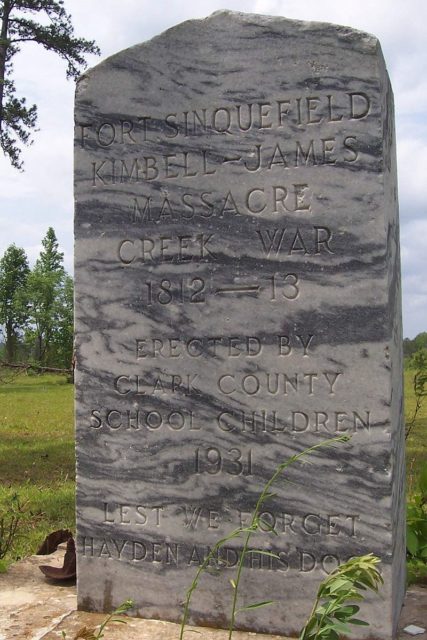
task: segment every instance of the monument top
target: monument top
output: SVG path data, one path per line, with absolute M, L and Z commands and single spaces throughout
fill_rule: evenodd
M 342 71 L 358 52 L 367 56 L 379 54 L 383 64 L 380 44 L 375 36 L 357 29 L 325 22 L 292 20 L 284 17 L 252 14 L 220 9 L 204 19 L 191 19 L 170 28 L 149 40 L 132 46 L 108 57 L 82 75 L 77 86 L 77 91 L 86 85 L 91 76 L 100 74 L 104 68 L 109 74 L 120 69 L 120 58 L 126 58 L 126 70 L 131 71 L 132 59 L 141 61 L 146 55 L 145 63 L 148 68 L 153 61 L 151 53 L 155 53 L 156 61 L 161 66 L 166 62 L 171 66 L 170 80 L 174 89 L 183 70 L 181 62 L 185 61 L 187 69 L 194 73 L 207 73 L 209 82 L 203 83 L 203 92 L 196 92 L 209 94 L 209 88 L 213 89 L 213 96 L 220 85 L 212 80 L 217 76 L 212 70 L 197 65 L 221 63 L 223 73 L 229 71 L 236 80 L 238 75 L 248 69 L 256 72 L 257 67 L 261 68 L 266 61 L 280 65 L 295 59 L 296 50 L 292 48 L 292 40 L 298 38 L 298 46 L 304 46 L 304 55 L 298 64 L 307 69 L 306 88 L 313 86 L 313 78 L 333 76 L 337 69 Z M 326 56 L 320 67 L 312 56 L 320 53 L 321 48 Z M 344 72 L 344 78 L 352 79 L 351 71 L 358 71 L 352 66 Z M 253 54 L 252 47 L 256 40 L 257 52 L 261 57 L 245 54 Z M 292 88 L 292 81 L 287 85 L 284 78 L 280 88 Z M 326 40 L 333 48 L 328 54 L 325 48 Z M 236 53 L 239 60 L 239 68 L 233 67 Z M 341 58 L 344 51 L 348 51 L 351 56 L 347 59 Z M 233 68 L 224 67 L 228 59 Z M 338 47 L 341 56 L 333 56 Z M 238 96 L 238 84 L 234 89 L 234 94 Z M 258 97 L 267 91 L 264 86 Z M 177 70 L 178 76 L 174 84 L 173 79 Z M 221 81 L 227 83 L 227 77 L 221 77 Z M 165 91 L 171 86 L 166 82 Z M 319 48 L 320 39 L 324 44 Z M 197 95 L 193 95 L 191 99 L 197 99 Z M 162 74 L 165 82 L 168 77 Z
M 285 37 L 288 29 L 293 31 L 298 30 L 299 34 L 309 36 L 314 33 L 325 34 L 331 34 L 341 44 L 364 49 L 371 53 L 376 53 L 377 48 L 381 49 L 378 38 L 374 35 L 364 31 L 347 26 L 321 21 L 306 21 L 291 19 L 281 16 L 255 14 L 229 10 L 216 10 L 209 16 L 199 19 L 190 19 L 169 28 L 148 40 L 131 46 L 108 57 L 84 73 L 84 78 L 104 65 L 109 65 L 113 59 L 117 56 L 130 54 L 134 48 L 149 48 L 153 45 L 162 46 L 164 39 L 173 54 L 172 43 L 180 44 L 179 40 L 173 40 L 182 34 L 185 39 L 185 46 L 188 46 L 190 37 L 200 32 L 207 47 L 217 45 L 218 49 L 223 43 L 215 37 L 210 43 L 209 38 L 209 31 L 216 33 L 220 31 L 227 33 L 247 27 L 266 28 L 265 36 L 269 37 L 275 33 L 281 38 Z M 233 47 L 223 50 L 224 54 L 233 52 Z M 258 33 L 250 34 L 250 39 L 258 38 Z

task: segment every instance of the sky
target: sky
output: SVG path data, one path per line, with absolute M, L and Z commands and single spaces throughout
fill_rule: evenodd
M 410 338 L 427 329 L 427 30 L 427 0 L 283 0 L 199 0 L 195 3 L 178 0 L 65 0 L 65 8 L 71 14 L 76 36 L 95 39 L 102 52 L 102 57 L 88 56 L 89 67 L 120 50 L 149 39 L 176 24 L 188 19 L 206 17 L 216 10 L 223 9 L 342 24 L 374 34 L 380 41 L 392 84 L 395 98 L 403 288 L 403 334 Z M 74 83 L 65 79 L 66 64 L 52 53 L 29 42 L 15 58 L 15 82 L 18 94 L 27 98 L 28 103 L 38 105 L 38 132 L 34 134 L 34 144 L 22 152 L 26 170 L 22 173 L 12 169 L 4 157 L 0 156 L 0 257 L 11 243 L 24 248 L 32 265 L 41 250 L 41 241 L 50 225 L 54 228 L 64 255 L 65 268 L 73 274 L 73 158 L 72 154 Z

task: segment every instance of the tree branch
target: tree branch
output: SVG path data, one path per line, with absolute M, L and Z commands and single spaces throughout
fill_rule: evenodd
M 0 368 L 9 368 L 15 370 L 19 370 L 23 372 L 27 371 L 32 370 L 36 371 L 40 373 L 53 373 L 68 374 L 72 374 L 73 368 L 66 369 L 62 368 L 43 366 L 31 363 L 11 363 L 0 360 Z
M 85 54 L 99 55 L 100 51 L 94 41 L 75 37 L 71 17 L 64 8 L 62 0 L 0 0 L 0 147 L 15 168 L 22 169 L 21 152 L 20 144 L 27 145 L 31 142 L 31 131 L 35 129 L 37 116 L 36 107 L 26 108 L 24 99 L 14 98 L 14 86 L 10 78 L 12 74 L 11 60 L 20 50 L 20 43 L 34 42 L 53 52 L 67 63 L 66 78 L 77 78 L 86 66 Z M 45 20 L 38 23 L 36 17 L 39 12 Z

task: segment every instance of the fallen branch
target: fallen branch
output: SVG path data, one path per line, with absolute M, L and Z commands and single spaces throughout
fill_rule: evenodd
M 24 372 L 31 370 L 36 371 L 40 373 L 49 373 L 72 374 L 73 372 L 73 367 L 67 368 L 63 368 L 51 367 L 39 365 L 32 363 L 11 363 L 0 360 L 0 368 L 10 369 L 14 370 L 18 370 Z

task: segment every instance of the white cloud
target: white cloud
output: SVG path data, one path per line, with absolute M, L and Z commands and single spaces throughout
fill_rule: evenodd
M 410 220 L 416 216 L 421 216 L 426 217 L 426 187 L 427 165 L 427 138 L 402 137 L 398 145 L 399 177 L 399 192 L 401 207 L 401 213 L 402 221 Z
M 405 332 L 406 336 L 412 337 L 426 328 L 427 290 L 427 256 L 426 247 L 427 227 L 427 215 L 422 219 L 408 220 L 401 230 L 401 251 L 403 270 L 403 279 L 402 283 L 403 295 L 403 311 Z
M 427 236 L 427 216 L 422 219 L 417 219 L 409 221 L 401 228 L 401 251 L 405 261 L 405 268 L 410 275 L 418 275 L 424 278 L 427 288 L 427 279 L 425 275 L 427 271 L 427 256 L 425 240 Z

